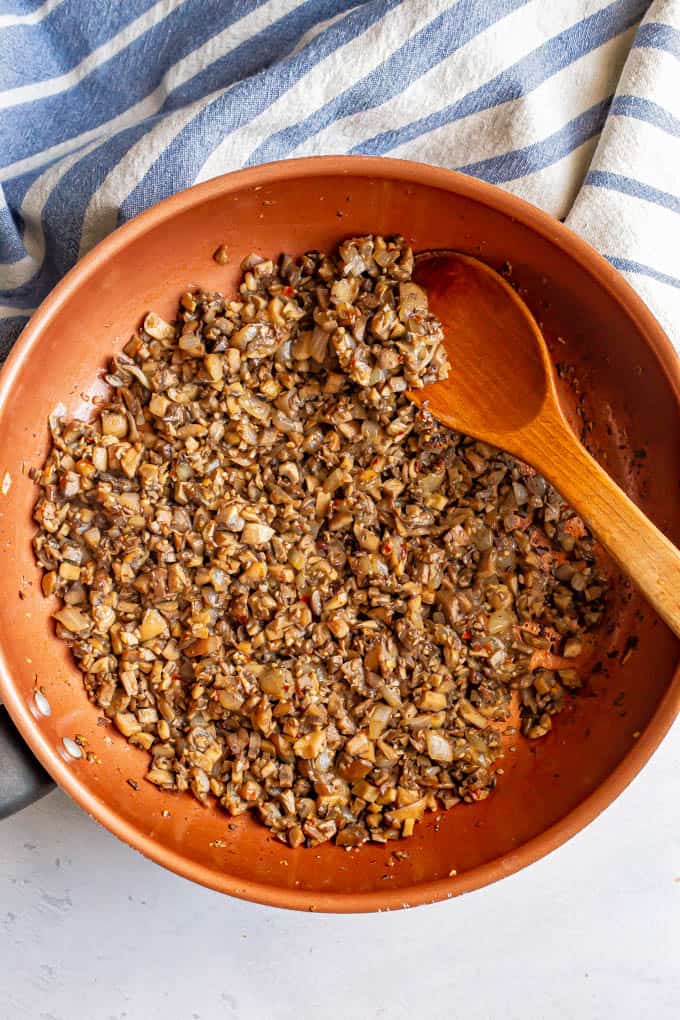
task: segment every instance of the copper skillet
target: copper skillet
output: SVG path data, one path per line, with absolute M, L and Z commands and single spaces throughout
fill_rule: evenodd
M 409 162 L 357 157 L 324 157 L 261 166 L 220 178 L 172 197 L 115 232 L 68 274 L 35 314 L 4 367 L 0 381 L 0 476 L 10 488 L 0 499 L 0 599 L 0 695 L 26 744 L 0 716 L 0 815 L 47 790 L 48 779 L 28 750 L 84 809 L 130 845 L 179 874 L 231 895 L 283 907 L 336 911 L 368 911 L 431 902 L 474 889 L 521 868 L 564 842 L 611 802 L 647 761 L 679 710 L 678 642 L 631 589 L 621 582 L 594 655 L 590 697 L 576 698 L 547 739 L 531 744 L 521 741 L 504 763 L 503 782 L 490 800 L 423 821 L 402 860 L 392 858 L 394 847 L 367 846 L 351 854 L 330 846 L 311 851 L 287 849 L 253 821 L 241 816 L 229 830 L 225 814 L 200 808 L 188 795 L 165 797 L 143 780 L 146 757 L 98 722 L 98 712 L 88 703 L 77 672 L 48 623 L 53 606 L 42 598 L 30 549 L 33 487 L 24 470 L 42 459 L 46 449 L 46 415 L 61 401 L 72 416 L 91 408 L 83 396 L 103 391 L 97 377 L 109 353 L 123 344 L 146 309 L 170 316 L 179 292 L 193 283 L 224 290 L 234 286 L 240 256 L 254 249 L 271 254 L 331 245 L 344 235 L 363 232 L 404 233 L 416 249 L 453 248 L 468 251 L 499 267 L 506 260 L 572 385 L 563 387 L 563 400 L 578 403 L 593 426 L 589 444 L 603 464 L 672 540 L 680 541 L 679 463 L 680 377 L 678 361 L 660 327 L 626 282 L 595 252 L 549 216 L 502 191 L 451 172 Z M 211 251 L 224 242 L 235 257 L 225 268 L 211 260 Z

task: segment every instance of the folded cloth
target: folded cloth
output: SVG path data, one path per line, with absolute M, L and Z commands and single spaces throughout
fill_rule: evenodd
M 0 23 L 0 354 L 4 356 L 37 304 L 77 259 L 120 223 L 177 190 L 235 168 L 281 158 L 323 153 L 366 153 L 411 158 L 453 168 L 497 184 L 545 208 L 593 243 L 640 291 L 676 343 L 680 344 L 680 257 L 677 243 L 680 203 L 680 0 L 528 0 L 195 0 L 43 0 L 3 0 Z

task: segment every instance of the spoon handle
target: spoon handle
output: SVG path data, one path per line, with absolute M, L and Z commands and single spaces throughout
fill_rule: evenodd
M 552 482 L 565 499 L 574 507 L 615 560 L 641 591 L 649 602 L 676 635 L 680 636 L 680 552 L 672 543 L 642 512 L 586 450 L 563 419 L 551 416 L 535 421 L 525 454 L 532 464 Z

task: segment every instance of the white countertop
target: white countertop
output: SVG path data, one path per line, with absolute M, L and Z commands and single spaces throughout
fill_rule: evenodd
M 666 1020 L 680 1017 L 680 724 L 676 726 L 642 774 L 601 817 L 560 850 L 522 872 L 484 890 L 438 905 L 383 915 L 345 916 L 295 914 L 232 900 L 180 879 L 142 858 L 98 826 L 59 791 L 0 825 L 0 1014 L 3 1020 L 316 1020 L 406 1020 L 419 1015 L 460 1020 L 638 1020 L 643 1015 Z

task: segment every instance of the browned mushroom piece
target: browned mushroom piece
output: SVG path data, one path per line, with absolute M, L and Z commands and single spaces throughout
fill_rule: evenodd
M 111 401 L 90 423 L 51 421 L 52 445 L 46 463 L 32 474 L 41 491 L 35 509 L 34 555 L 44 569 L 43 592 L 61 597 L 55 625 L 78 661 L 88 695 L 129 741 L 149 753 L 148 780 L 164 791 L 189 791 L 204 805 L 216 799 L 230 815 L 254 809 L 266 826 L 293 847 L 330 841 L 346 848 L 408 836 L 426 811 L 488 796 L 512 705 L 519 702 L 522 732 L 531 740 L 548 733 L 569 692 L 578 690 L 585 632 L 599 625 L 608 588 L 595 560 L 592 538 L 553 489 L 510 456 L 443 427 L 409 401 L 405 391 L 443 377 L 448 371 L 440 324 L 428 311 L 426 293 L 410 280 L 414 257 L 401 238 L 348 238 L 331 257 L 315 252 L 274 262 L 255 255 L 245 258 L 237 297 L 199 291 L 184 293 L 172 324 L 151 312 L 110 368 Z M 550 650 L 569 660 L 569 669 L 532 668 Z

